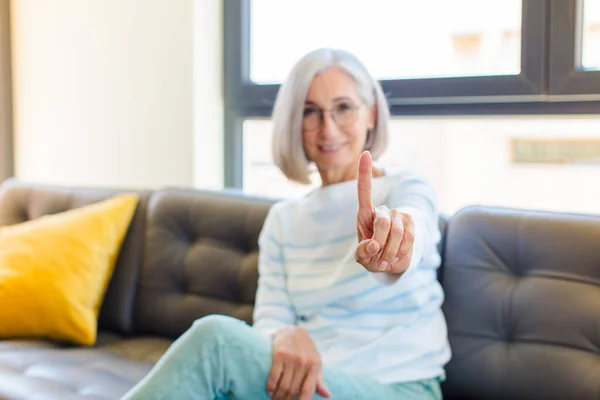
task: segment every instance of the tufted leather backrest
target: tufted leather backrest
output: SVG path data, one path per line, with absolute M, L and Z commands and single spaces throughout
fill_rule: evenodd
M 131 333 L 136 287 L 141 261 L 145 223 L 146 204 L 150 193 L 146 191 L 137 191 L 140 197 L 140 202 L 122 246 L 116 265 L 101 308 L 99 319 L 99 329 L 107 329 L 126 334 Z M 0 187 L 0 226 L 12 225 L 40 217 L 44 215 L 59 213 L 103 200 L 120 192 L 119 190 L 74 188 L 39 185 L 22 182 L 16 179 L 11 179 L 2 183 Z
M 149 203 L 145 258 L 140 281 L 137 314 L 138 328 L 140 332 L 175 338 L 182 334 L 196 319 L 211 314 L 223 314 L 235 317 L 251 323 L 258 276 L 258 237 L 272 201 L 266 199 L 252 198 L 236 192 L 216 192 L 172 189 L 156 192 Z
M 445 399 L 600 399 L 600 217 L 476 207 L 469 207 L 456 214 L 449 223 L 445 254 L 443 284 L 446 295 L 444 309 L 448 324 L 453 357 L 447 368 L 447 382 L 444 386 Z

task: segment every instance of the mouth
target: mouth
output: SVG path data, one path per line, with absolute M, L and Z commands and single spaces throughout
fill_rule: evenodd
M 333 145 L 319 145 L 318 148 L 322 153 L 330 154 L 338 151 L 345 145 L 343 144 L 337 144 Z

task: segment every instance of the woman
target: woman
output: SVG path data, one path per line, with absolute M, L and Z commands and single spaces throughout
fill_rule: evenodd
M 439 383 L 444 377 L 444 366 L 451 357 L 441 308 L 443 293 L 435 275 L 441 261 L 436 246 L 440 236 L 434 195 L 429 185 L 410 172 L 394 173 L 372 165 L 372 156 L 378 157 L 386 148 L 389 116 L 386 100 L 378 83 L 352 54 L 339 50 L 321 49 L 308 54 L 298 62 L 279 91 L 273 113 L 275 162 L 290 180 L 309 184 L 309 169 L 314 164 L 321 177 L 322 185 L 303 198 L 281 202 L 271 207 L 260 236 L 259 279 L 253 327 L 226 316 L 210 316 L 197 320 L 189 330 L 176 341 L 154 368 L 126 397 L 130 399 L 210 399 L 225 398 L 248 399 L 310 399 L 314 396 L 350 399 L 441 399 Z

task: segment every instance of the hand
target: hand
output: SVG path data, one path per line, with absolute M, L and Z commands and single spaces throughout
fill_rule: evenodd
M 323 380 L 320 357 L 315 345 L 305 328 L 290 326 L 280 330 L 274 335 L 273 344 L 273 365 L 267 383 L 267 391 L 274 400 L 285 399 L 296 399 L 299 395 L 302 400 L 311 400 L 315 392 L 324 397 L 330 397 L 330 393 L 324 384 Z
M 359 160 L 358 189 L 358 199 L 359 207 L 357 215 L 357 230 L 359 243 L 355 252 L 356 261 L 372 272 L 389 272 L 395 274 L 401 274 L 407 270 L 411 262 L 415 237 L 415 227 L 414 222 L 410 215 L 393 210 L 389 210 L 385 205 L 375 208 L 372 203 L 371 189 L 372 185 L 372 160 L 369 151 L 364 151 Z

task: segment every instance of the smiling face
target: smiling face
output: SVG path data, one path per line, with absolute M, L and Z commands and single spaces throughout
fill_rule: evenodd
M 355 82 L 350 76 L 338 68 L 332 67 L 317 75 L 314 79 L 308 91 L 304 108 L 303 125 L 303 145 L 305 153 L 311 161 L 315 163 L 320 173 L 324 185 L 357 178 L 358 158 L 365 148 L 368 130 L 374 128 L 376 117 L 376 108 L 367 106 L 359 95 Z

